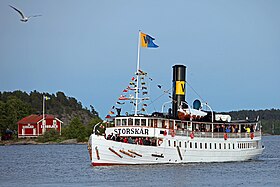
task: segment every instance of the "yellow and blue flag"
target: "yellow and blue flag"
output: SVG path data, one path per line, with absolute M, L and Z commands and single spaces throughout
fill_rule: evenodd
M 156 40 L 150 36 L 146 34 L 141 32 L 141 46 L 147 48 L 155 48 L 160 47 L 152 42 L 154 41 L 152 40 Z

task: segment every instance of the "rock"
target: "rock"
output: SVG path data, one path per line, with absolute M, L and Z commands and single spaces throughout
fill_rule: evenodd
M 67 139 L 69 140 L 65 140 L 61 142 L 59 143 L 61 144 L 77 144 L 77 139 Z

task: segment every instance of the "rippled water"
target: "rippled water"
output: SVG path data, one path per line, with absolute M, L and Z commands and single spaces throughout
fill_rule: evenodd
M 0 146 L 0 186 L 114 186 L 210 186 L 280 186 L 280 136 L 268 136 L 263 138 L 266 148 L 263 154 L 258 160 L 243 162 L 215 163 L 183 164 L 181 165 L 157 165 L 135 166 L 91 167 L 86 145 L 24 145 Z

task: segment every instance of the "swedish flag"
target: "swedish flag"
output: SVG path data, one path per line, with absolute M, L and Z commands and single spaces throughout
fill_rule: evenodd
M 141 46 L 147 48 L 155 48 L 160 47 L 152 42 L 154 41 L 152 40 L 156 40 L 150 36 L 146 34 L 141 32 L 140 35 L 141 33 Z

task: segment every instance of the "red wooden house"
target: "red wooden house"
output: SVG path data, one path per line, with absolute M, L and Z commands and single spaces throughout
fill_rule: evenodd
M 43 115 L 37 115 L 33 114 L 31 115 L 26 117 L 17 122 L 18 126 L 18 138 L 33 137 L 37 137 L 44 134 L 44 132 L 45 132 L 51 129 L 56 129 L 61 135 L 61 126 L 63 122 L 60 120 L 54 117 L 53 115 L 45 114 L 45 121 L 43 124 Z

